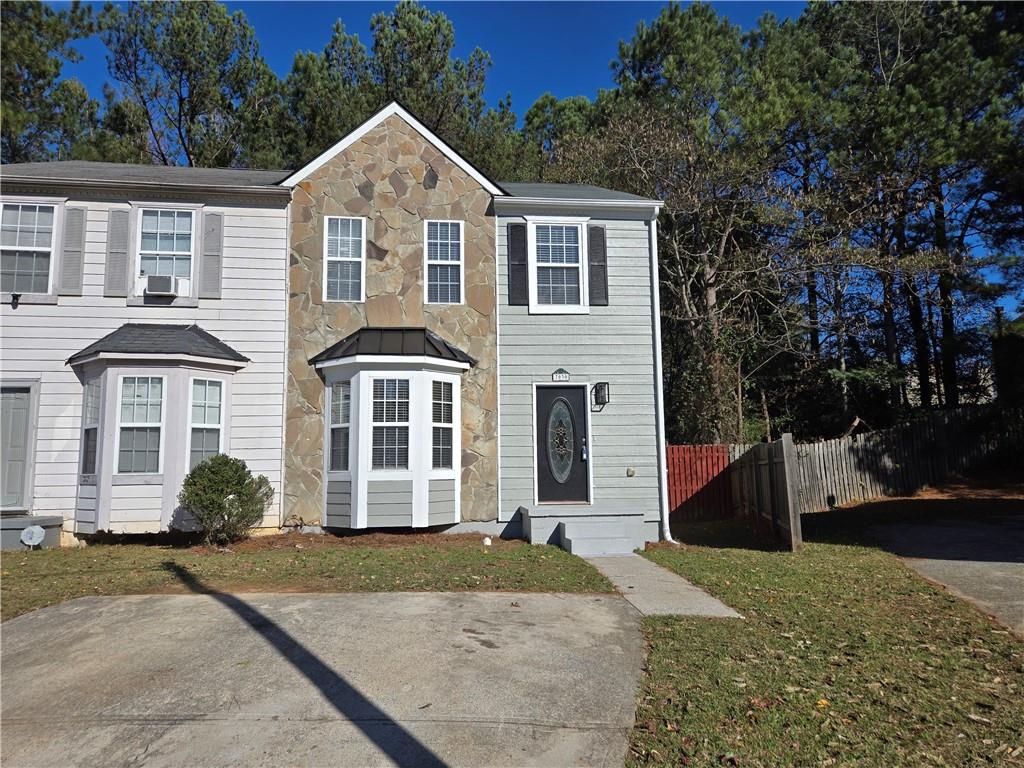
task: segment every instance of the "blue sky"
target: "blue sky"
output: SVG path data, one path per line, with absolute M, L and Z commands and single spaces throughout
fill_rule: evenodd
M 511 91 L 514 110 L 521 116 L 538 97 L 548 90 L 560 98 L 576 95 L 595 97 L 599 89 L 612 86 L 609 64 L 616 57 L 619 40 L 630 38 L 640 20 L 652 21 L 667 3 L 644 2 L 426 2 L 427 8 L 443 11 L 453 22 L 456 38 L 456 55 L 463 58 L 477 46 L 490 53 L 494 62 L 487 78 L 487 98 L 492 104 Z M 321 51 L 329 40 L 334 21 L 338 18 L 368 46 L 371 42 L 369 20 L 376 13 L 392 9 L 393 2 L 227 2 L 229 9 L 243 11 L 256 31 L 265 60 L 281 77 L 288 73 L 296 50 Z M 798 16 L 805 4 L 801 2 L 712 2 L 718 13 L 747 30 L 768 11 L 781 18 Z M 77 44 L 85 60 L 65 67 L 64 75 L 83 81 L 96 99 L 101 95 L 103 82 L 108 81 L 104 47 L 97 38 Z

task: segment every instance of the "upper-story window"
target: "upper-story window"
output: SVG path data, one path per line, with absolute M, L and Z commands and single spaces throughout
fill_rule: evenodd
M 326 222 L 324 280 L 324 301 L 344 301 L 359 302 L 364 301 L 363 275 L 365 258 L 365 235 L 363 218 L 327 217 Z
M 4 203 L 2 209 L 2 223 L 0 234 L 0 292 L 46 294 L 50 292 L 53 254 L 55 207 L 51 205 L 19 204 Z
M 581 228 L 577 225 L 537 224 L 535 231 L 536 263 L 536 302 L 541 305 L 582 305 L 582 271 Z
M 463 265 L 463 227 L 460 221 L 426 221 L 426 299 L 428 304 L 462 304 Z
M 170 276 L 187 279 L 191 278 L 194 252 L 194 211 L 188 210 L 142 209 L 139 248 L 139 275 L 144 276 Z

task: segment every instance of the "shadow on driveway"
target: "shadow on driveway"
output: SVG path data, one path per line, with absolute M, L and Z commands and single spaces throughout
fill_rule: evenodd
M 163 566 L 194 592 L 211 596 L 242 619 L 299 672 L 314 685 L 338 713 L 349 720 L 398 765 L 432 768 L 447 765 L 441 759 L 383 711 L 272 620 L 237 597 L 210 589 L 185 568 L 168 560 Z

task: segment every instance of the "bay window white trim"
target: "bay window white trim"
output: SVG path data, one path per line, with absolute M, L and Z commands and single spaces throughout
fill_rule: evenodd
M 534 314 L 589 314 L 589 263 L 588 259 L 587 224 L 591 218 L 585 217 L 526 216 L 527 232 L 528 286 L 529 313 Z M 563 264 L 539 265 L 537 254 L 537 226 L 573 227 L 577 229 L 579 234 L 579 265 Z M 579 304 L 550 304 L 540 303 L 538 297 L 538 269 L 546 266 L 575 268 L 579 270 Z
M 323 220 L 323 240 L 321 297 L 323 303 L 364 303 L 366 295 L 366 259 L 367 225 L 368 219 L 364 217 L 338 216 L 325 216 Z M 358 268 L 360 288 L 358 299 L 329 298 L 328 293 L 328 265 L 334 262 L 358 262 Z M 329 233 L 331 221 L 360 221 L 360 243 L 358 260 L 353 258 L 340 256 L 334 257 L 329 257 Z
M 186 429 L 184 438 L 186 459 L 185 464 L 186 474 L 192 470 L 192 442 L 194 429 L 217 429 L 217 449 L 215 453 L 224 453 L 224 434 L 227 388 L 226 383 L 223 379 L 204 376 L 190 376 L 188 380 L 188 407 L 186 419 Z M 219 390 L 220 396 L 218 405 L 219 413 L 219 419 L 217 423 L 204 422 L 200 423 L 195 421 L 193 409 L 195 404 L 194 391 L 196 382 L 204 382 L 207 386 L 207 392 L 210 384 L 216 384 Z M 208 405 L 209 399 L 203 402 Z
M 117 406 L 114 440 L 113 463 L 113 475 L 132 477 L 162 475 L 165 459 L 165 449 L 167 406 L 167 392 L 168 376 L 161 374 L 153 374 L 145 372 L 118 375 Z M 159 429 L 157 471 L 136 472 L 132 471 L 122 471 L 120 465 L 120 454 L 122 434 L 122 429 Z M 157 379 L 161 380 L 160 415 L 160 422 L 138 422 L 134 421 L 126 422 L 122 418 L 124 403 L 124 387 L 126 379 Z

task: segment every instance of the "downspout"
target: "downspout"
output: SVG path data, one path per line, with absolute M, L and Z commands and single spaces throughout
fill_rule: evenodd
M 278 530 L 282 530 L 286 520 L 286 470 L 288 402 L 289 370 L 289 354 L 291 319 L 290 314 L 290 259 L 292 230 L 291 225 L 292 216 L 291 205 L 294 198 L 294 193 L 292 188 L 286 208 L 285 241 L 284 253 L 285 257 L 284 264 L 285 285 L 284 290 L 285 312 L 285 326 L 283 356 L 283 377 L 281 435 L 280 449 L 281 449 L 279 481 L 280 485 Z
M 661 537 L 663 541 L 674 542 L 670 529 L 667 477 L 667 465 L 664 408 L 663 373 L 660 302 L 660 282 L 657 237 L 657 225 L 658 209 L 656 209 L 650 221 L 650 245 L 652 300 L 652 319 L 654 347 L 654 372 L 656 419 L 656 434 L 658 453 L 659 499 L 661 518 Z

